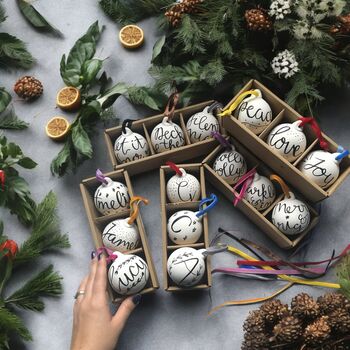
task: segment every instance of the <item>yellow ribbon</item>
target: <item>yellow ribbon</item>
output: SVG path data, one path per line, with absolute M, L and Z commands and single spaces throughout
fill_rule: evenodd
M 135 196 L 131 198 L 130 203 L 131 210 L 131 214 L 128 221 L 126 222 L 130 225 L 133 224 L 137 217 L 139 212 L 139 204 L 142 202 L 147 205 L 149 203 L 148 199 L 145 198 L 140 196 Z
M 244 92 L 240 95 L 237 98 L 229 107 L 229 108 L 218 114 L 218 116 L 231 116 L 234 110 L 236 109 L 246 96 L 251 95 L 253 95 L 257 97 L 259 96 L 258 92 L 254 90 L 249 90 L 245 92 Z

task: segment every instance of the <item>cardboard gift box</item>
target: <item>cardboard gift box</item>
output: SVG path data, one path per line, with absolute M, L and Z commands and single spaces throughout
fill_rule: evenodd
M 208 101 L 176 110 L 172 119 L 176 124 L 180 126 L 183 132 L 185 141 L 185 145 L 162 153 L 156 153 L 152 144 L 150 136 L 155 126 L 162 122 L 164 115 L 162 114 L 134 121 L 131 127 L 133 131 L 141 134 L 147 141 L 149 148 L 151 154 L 147 157 L 124 163 L 119 164 L 114 152 L 114 144 L 116 140 L 122 133 L 122 127 L 120 126 L 105 130 L 105 140 L 107 145 L 108 153 L 114 169 L 117 170 L 123 169 L 127 170 L 130 176 L 156 169 L 170 160 L 176 163 L 179 163 L 204 156 L 213 150 L 219 144 L 213 137 L 196 143 L 191 143 L 186 127 L 187 120 L 194 114 L 201 111 L 207 106 L 213 103 L 213 101 Z
M 167 181 L 176 173 L 168 166 L 162 166 L 160 169 L 160 182 L 161 204 L 162 230 L 163 254 L 163 266 L 164 288 L 166 291 L 173 292 L 178 292 L 192 290 L 198 290 L 210 288 L 212 283 L 211 272 L 210 255 L 206 259 L 206 272 L 200 284 L 194 286 L 189 288 L 178 287 L 170 278 L 167 271 L 167 261 L 171 253 L 175 250 L 182 247 L 191 247 L 195 249 L 209 248 L 209 243 L 208 214 L 203 216 L 203 232 L 197 243 L 186 245 L 177 245 L 168 238 L 167 227 L 167 223 L 170 216 L 176 212 L 182 210 L 187 210 L 198 211 L 200 201 L 171 203 L 168 200 L 166 190 Z M 204 199 L 207 195 L 206 193 L 204 167 L 200 164 L 177 164 L 178 168 L 183 168 L 186 172 L 195 176 L 199 180 L 200 184 L 201 194 L 200 199 Z
M 309 125 L 304 125 L 304 130 L 307 140 L 307 149 L 292 163 L 288 161 L 272 149 L 266 142 L 269 134 L 273 128 L 282 123 L 292 123 L 298 120 L 302 116 L 278 97 L 262 84 L 255 80 L 250 80 L 228 104 L 225 109 L 235 101 L 239 95 L 248 90 L 255 89 L 260 89 L 263 98 L 267 101 L 271 108 L 273 113 L 273 119 L 271 124 L 257 136 L 237 119 L 235 115 L 222 118 L 222 123 L 225 130 L 248 149 L 301 193 L 310 201 L 314 203 L 322 200 L 332 195 L 350 173 L 350 157 L 348 156 L 341 161 L 340 168 L 340 175 L 336 182 L 326 189 L 323 189 L 312 181 L 305 177 L 297 167 L 300 162 L 311 152 L 320 149 L 317 139 Z M 338 148 L 337 143 L 323 133 L 324 138 L 328 143 L 331 152 L 336 152 Z
M 283 199 L 284 195 L 278 184 L 275 185 L 276 193 L 276 197 L 274 203 L 265 210 L 261 212 L 254 208 L 249 202 L 244 199 L 238 202 L 236 207 L 241 211 L 280 247 L 287 249 L 293 248 L 303 240 L 311 230 L 315 227 L 319 220 L 319 215 L 308 200 L 300 194 L 291 186 L 289 186 L 291 191 L 300 199 L 304 201 L 307 205 L 311 215 L 310 224 L 308 228 L 299 235 L 292 236 L 288 236 L 283 233 L 272 223 L 271 216 L 275 204 Z M 207 156 L 203 161 L 206 179 L 229 200 L 232 205 L 238 193 L 221 177 L 213 170 L 213 164 L 218 155 L 224 151 L 224 147 L 220 145 Z M 275 172 L 270 169 L 261 161 L 257 158 L 241 144 L 231 138 L 230 142 L 235 148 L 244 158 L 247 164 L 248 171 L 256 167 L 257 173 L 268 178 L 273 174 L 281 176 L 278 172 Z
M 94 196 L 95 190 L 102 184 L 94 177 L 82 181 L 80 188 L 86 213 L 90 227 L 93 241 L 96 248 L 103 247 L 102 236 L 103 230 L 107 224 L 116 219 L 122 218 L 126 218 L 130 216 L 130 208 L 124 210 L 116 214 L 103 215 L 96 210 L 94 203 Z M 149 269 L 149 279 L 147 285 L 139 294 L 144 294 L 152 292 L 159 288 L 159 285 L 150 250 L 145 229 L 142 220 L 140 213 L 135 221 L 139 231 L 141 242 L 140 247 L 125 253 L 130 254 L 134 254 L 139 256 L 145 260 Z M 134 196 L 134 192 L 131 183 L 130 178 L 126 170 L 118 170 L 104 175 L 115 181 L 121 182 L 127 186 L 130 198 Z M 115 292 L 109 286 L 109 292 L 112 302 L 118 302 L 122 297 Z

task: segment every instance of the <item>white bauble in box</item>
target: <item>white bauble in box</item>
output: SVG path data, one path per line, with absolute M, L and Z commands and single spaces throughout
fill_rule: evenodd
M 114 152 L 118 163 L 125 163 L 146 157 L 149 155 L 149 149 L 147 141 L 141 134 L 132 131 L 130 128 L 126 127 L 125 129 L 125 133 L 122 133 L 116 140 L 114 146 Z
M 160 153 L 174 149 L 183 146 L 185 143 L 183 132 L 181 128 L 175 123 L 168 119 L 168 117 L 164 117 L 162 122 L 157 125 L 152 131 L 151 136 L 151 141 L 153 146 L 156 153 Z
M 276 196 L 276 192 L 273 184 L 267 177 L 259 175 L 258 173 L 255 173 L 252 183 L 248 187 L 245 194 L 244 198 L 255 208 L 259 211 L 265 210 L 271 206 L 274 201 Z
M 340 169 L 339 164 L 341 160 L 336 160 L 336 157 L 342 153 L 330 153 L 326 151 L 321 150 L 317 150 L 310 153 L 302 160 L 298 167 L 304 176 L 321 187 L 326 188 L 332 185 L 336 181 L 339 176 Z
M 220 127 L 217 119 L 210 110 L 210 106 L 206 106 L 202 111 L 195 114 L 191 116 L 188 120 L 186 124 L 186 128 L 191 142 L 193 143 L 205 140 L 212 137 L 212 132 L 219 132 Z
M 110 266 L 108 270 L 108 279 L 111 286 L 115 292 L 121 295 L 128 295 L 135 294 L 141 291 L 146 285 L 148 281 L 149 277 L 149 270 L 146 262 L 140 257 L 136 255 L 130 254 L 125 254 L 118 252 L 117 253 L 113 253 L 113 255 L 117 255 L 117 257 Z
M 199 283 L 202 279 L 205 273 L 205 258 L 203 254 L 204 249 L 198 250 L 188 247 L 184 247 L 176 250 L 169 256 L 167 263 L 167 268 L 168 274 L 172 281 L 177 285 L 181 287 L 191 287 Z
M 262 97 L 261 90 L 257 89 L 253 91 L 255 91 L 259 96 L 252 95 L 244 99 L 241 103 L 237 109 L 238 119 L 244 125 L 255 134 L 260 134 L 271 122 L 273 117 L 271 107 Z
M 168 235 L 171 241 L 179 245 L 192 244 L 197 242 L 201 235 L 203 230 L 202 221 L 202 217 L 197 217 L 195 212 L 188 210 L 182 210 L 175 213 L 170 217 L 168 221 L 167 226 Z
M 300 127 L 301 121 L 297 121 L 293 123 L 286 123 L 280 124 L 273 129 L 270 133 L 267 139 L 268 145 L 273 148 L 273 150 L 289 161 L 292 162 L 298 158 L 305 150 L 307 145 L 307 140 L 302 128 Z
M 106 177 L 107 184 L 103 183 L 99 186 L 95 192 L 94 197 L 94 203 L 96 208 L 102 215 L 106 215 L 119 212 L 127 208 L 129 204 L 130 200 L 127 188 L 123 183 L 111 180 L 110 178 Z
M 167 184 L 166 189 L 168 198 L 170 202 L 175 203 L 177 202 L 196 201 L 199 199 L 201 193 L 200 188 L 200 184 L 196 177 L 192 175 L 187 173 L 183 168 L 180 168 L 182 175 L 176 174 L 170 178 Z
M 306 204 L 300 200 L 296 199 L 293 193 L 290 192 L 290 198 L 286 198 L 276 204 L 273 210 L 272 215 L 272 222 L 279 230 L 285 234 L 290 235 L 295 235 L 300 234 L 305 231 L 308 227 L 310 223 L 310 212 Z
M 128 222 L 129 218 L 125 219 L 118 219 L 114 220 L 107 225 L 103 230 L 102 237 L 103 245 L 108 248 L 114 251 L 121 251 L 119 252 L 129 251 L 135 249 L 139 246 L 140 242 L 140 235 L 137 227 L 134 223 L 130 224 Z
M 246 162 L 243 156 L 239 152 L 235 151 L 234 147 L 232 145 L 232 149 L 225 151 L 218 156 L 213 164 L 213 168 L 216 173 L 225 180 L 231 185 L 237 183 L 240 178 L 247 172 L 247 167 Z

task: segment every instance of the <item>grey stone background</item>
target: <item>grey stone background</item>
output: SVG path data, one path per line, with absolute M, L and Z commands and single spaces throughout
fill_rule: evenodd
M 23 39 L 37 60 L 37 64 L 28 72 L 18 71 L 0 72 L 0 85 L 11 89 L 16 79 L 25 74 L 34 75 L 44 83 L 45 93 L 40 99 L 30 104 L 20 101 L 14 96 L 15 107 L 18 115 L 32 124 L 28 130 L 20 132 L 5 132 L 8 137 L 21 145 L 26 153 L 40 164 L 34 171 L 24 171 L 24 176 L 30 184 L 34 198 L 39 202 L 50 189 L 58 195 L 62 231 L 69 233 L 72 248 L 61 254 L 47 256 L 40 259 L 37 269 L 52 263 L 64 277 L 64 295 L 59 299 L 48 299 L 45 311 L 40 314 L 23 312 L 26 323 L 34 335 L 34 341 L 25 348 L 33 350 L 61 350 L 69 348 L 71 332 L 73 297 L 80 281 L 87 272 L 90 256 L 93 245 L 78 185 L 83 178 L 92 176 L 97 166 L 106 171 L 111 169 L 103 139 L 102 126 L 94 138 L 95 151 L 93 159 L 82 166 L 76 174 L 59 179 L 52 177 L 49 170 L 49 164 L 62 146 L 53 142 L 45 135 L 44 127 L 47 121 L 55 115 L 66 114 L 55 108 L 55 94 L 63 85 L 59 72 L 59 62 L 63 53 L 67 53 L 73 44 L 86 30 L 91 23 L 98 19 L 106 28 L 98 45 L 97 56 L 106 58 L 105 69 L 115 82 L 120 81 L 138 84 L 146 84 L 151 80 L 147 73 L 153 45 L 158 35 L 154 21 L 149 19 L 140 23 L 146 34 L 145 46 L 135 52 L 124 50 L 118 42 L 118 27 L 106 18 L 99 7 L 97 0 L 48 0 L 35 2 L 35 6 L 55 25 L 64 33 L 64 40 L 36 32 L 21 16 L 15 1 L 4 0 L 9 19 L 1 26 L 1 31 L 7 31 Z M 171 295 L 161 289 L 154 295 L 145 297 L 129 321 L 120 341 L 118 349 L 126 350 L 179 349 L 211 349 L 232 350 L 239 349 L 242 339 L 242 324 L 248 312 L 258 306 L 228 307 L 207 318 L 209 308 L 225 301 L 257 297 L 267 295 L 283 286 L 284 282 L 259 282 L 214 275 L 210 299 L 209 292 L 181 295 Z M 309 259 L 328 258 L 332 249 L 339 251 L 349 242 L 348 229 L 350 225 L 349 207 L 350 183 L 348 179 L 334 196 L 323 203 L 321 221 L 314 233 L 312 242 L 303 255 Z M 150 199 L 151 204 L 141 209 L 160 282 L 162 283 L 161 240 L 159 206 L 159 173 L 155 171 L 132 178 L 135 192 Z M 349 147 L 350 108 L 349 91 L 335 91 L 318 112 L 324 130 L 339 143 Z M 281 252 L 263 233 L 219 194 L 220 201 L 215 211 L 210 214 L 210 230 L 212 237 L 218 226 L 241 231 L 243 236 Z M 20 225 L 14 216 L 10 216 L 7 211 L 1 209 L 0 214 L 5 223 L 5 230 L 8 235 L 20 242 L 28 235 L 28 230 Z M 121 97 L 115 105 L 116 115 L 121 118 L 141 118 L 147 115 L 141 110 L 137 110 Z M 282 295 L 281 299 L 286 302 L 295 294 L 302 290 L 316 296 L 324 293 L 324 289 L 295 286 Z M 234 264 L 235 258 L 229 254 L 214 257 L 214 265 L 229 266 Z M 20 274 L 16 277 L 19 285 L 25 276 Z M 326 279 L 336 280 L 331 271 Z M 68 120 L 73 120 L 74 114 L 67 114 Z

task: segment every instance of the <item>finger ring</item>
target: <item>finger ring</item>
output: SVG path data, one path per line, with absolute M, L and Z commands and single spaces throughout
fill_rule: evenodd
M 74 299 L 77 299 L 79 296 L 84 295 L 85 295 L 85 291 L 84 290 L 81 290 L 77 291 L 74 297 Z

